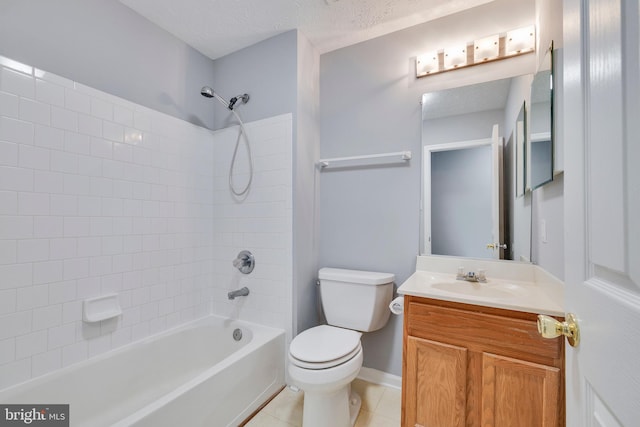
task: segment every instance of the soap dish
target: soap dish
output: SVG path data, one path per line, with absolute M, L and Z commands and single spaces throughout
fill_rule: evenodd
M 85 299 L 83 302 L 83 321 L 89 323 L 93 323 L 116 317 L 122 314 L 122 310 L 118 301 L 117 294 L 109 294 L 107 295 Z

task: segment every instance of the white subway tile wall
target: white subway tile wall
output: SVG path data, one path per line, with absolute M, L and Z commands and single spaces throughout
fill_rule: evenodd
M 285 329 L 290 339 L 292 331 L 292 282 L 293 278 L 292 223 L 292 116 L 288 114 L 265 120 L 250 123 L 245 126 L 250 140 L 254 164 L 254 174 L 250 191 L 246 197 L 237 197 L 230 192 L 228 182 L 229 167 L 238 136 L 238 126 L 216 132 L 214 152 L 214 246 L 213 312 L 219 315 L 236 318 Z M 246 147 L 241 139 L 234 169 L 234 183 L 236 190 L 243 190 L 249 178 L 249 165 Z M 245 276 L 232 266 L 232 260 L 244 249 L 252 252 L 256 261 L 254 272 Z M 246 286 L 250 289 L 250 297 L 228 300 L 227 292 Z
M 78 362 L 213 312 L 283 328 L 291 332 L 291 284 L 292 278 L 291 203 L 291 114 L 248 124 L 254 156 L 255 177 L 246 201 L 231 198 L 225 182 L 238 128 L 213 132 L 30 66 L 0 56 L 0 389 Z M 82 323 L 82 299 L 115 292 L 124 311 L 120 317 L 95 324 Z M 234 271 L 231 262 L 240 249 L 250 249 L 257 257 L 256 271 L 249 277 Z M 227 291 L 247 285 L 252 296 L 228 301 Z M 246 152 L 241 145 L 238 182 L 247 178 Z

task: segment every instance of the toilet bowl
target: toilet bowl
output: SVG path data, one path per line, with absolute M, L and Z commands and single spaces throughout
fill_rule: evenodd
M 361 398 L 350 390 L 350 384 L 357 376 L 363 363 L 363 353 L 360 341 L 361 333 L 354 331 L 326 325 L 321 325 L 305 331 L 296 337 L 291 343 L 289 355 L 289 375 L 293 382 L 304 391 L 303 427 L 350 427 L 354 425 L 361 405 Z
M 319 271 L 321 299 L 328 325 L 320 325 L 304 331 L 293 339 L 289 348 L 289 364 L 288 371 L 291 382 L 304 392 L 303 415 L 303 427 L 353 427 L 361 405 L 361 399 L 351 388 L 351 383 L 358 375 L 363 363 L 363 351 L 360 339 L 363 332 L 378 330 L 387 323 L 389 315 L 388 305 L 392 299 L 394 274 L 340 269 L 324 268 Z

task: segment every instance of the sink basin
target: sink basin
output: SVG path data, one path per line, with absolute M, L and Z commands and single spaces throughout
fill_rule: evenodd
M 450 293 L 477 297 L 496 298 L 508 298 L 521 297 L 527 294 L 526 290 L 521 286 L 511 284 L 497 283 L 499 284 L 489 283 L 458 281 L 453 282 L 440 282 L 431 284 L 431 288 Z
M 563 283 L 538 267 L 530 264 L 510 263 L 488 260 L 461 260 L 437 257 L 419 257 L 415 272 L 398 287 L 398 294 L 413 297 L 467 304 L 533 313 L 539 313 L 562 317 L 566 311 L 563 305 Z M 486 282 L 470 282 L 456 279 L 456 273 L 462 264 L 464 271 L 475 271 L 484 270 L 489 272 Z

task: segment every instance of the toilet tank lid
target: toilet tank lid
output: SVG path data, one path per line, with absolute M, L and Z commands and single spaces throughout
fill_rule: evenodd
M 381 285 L 390 283 L 395 280 L 395 275 L 391 273 L 376 272 L 334 268 L 325 268 L 327 267 L 319 269 L 319 280 L 330 280 L 344 282 L 365 284 L 374 285 Z

